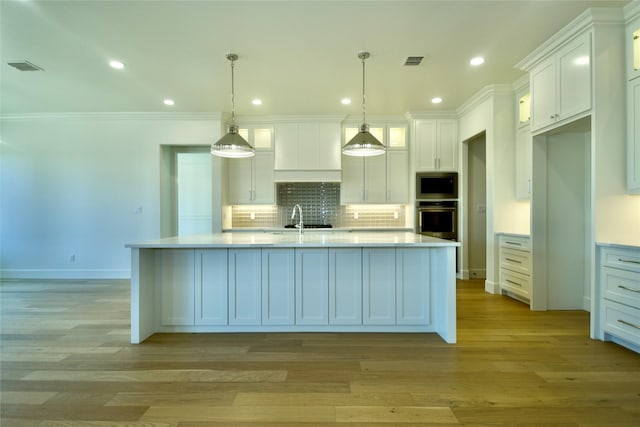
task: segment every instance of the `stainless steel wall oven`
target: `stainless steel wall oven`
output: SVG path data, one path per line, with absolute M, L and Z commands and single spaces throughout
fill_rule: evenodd
M 438 201 L 420 201 L 416 202 L 416 229 L 417 233 L 450 240 L 457 240 L 458 223 L 457 208 L 457 201 L 446 200 Z

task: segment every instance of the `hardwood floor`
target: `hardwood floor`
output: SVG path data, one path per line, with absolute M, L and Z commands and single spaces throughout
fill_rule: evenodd
M 436 334 L 157 334 L 141 345 L 129 345 L 129 281 L 6 281 L 0 284 L 1 355 L 0 423 L 3 427 L 22 426 L 328 426 L 347 422 L 350 426 L 403 425 L 451 425 L 640 426 L 640 355 L 613 344 L 588 339 L 588 312 L 530 312 L 526 306 L 507 297 L 485 294 L 481 281 L 458 282 L 458 345 L 447 345 Z

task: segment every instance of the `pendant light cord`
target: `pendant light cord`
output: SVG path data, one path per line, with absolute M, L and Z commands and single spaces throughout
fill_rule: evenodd
M 363 124 L 366 124 L 365 103 L 365 58 L 363 55 L 362 60 L 362 68 L 363 72 L 362 85 L 362 100 L 363 120 Z
M 231 122 L 233 126 L 235 123 L 235 104 L 234 83 L 234 59 L 231 59 L 231 89 L 232 87 L 231 100 L 232 107 L 231 116 Z

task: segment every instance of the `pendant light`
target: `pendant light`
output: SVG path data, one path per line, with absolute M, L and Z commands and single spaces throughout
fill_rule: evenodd
M 231 63 L 231 122 L 227 127 L 227 134 L 211 146 L 211 154 L 221 157 L 232 158 L 240 158 L 251 157 L 255 155 L 254 149 L 238 132 L 238 127 L 235 123 L 235 106 L 234 83 L 234 62 L 239 58 L 235 53 L 230 53 L 225 56 Z
M 359 156 L 363 157 L 368 156 L 375 156 L 384 154 L 386 150 L 384 145 L 373 136 L 369 131 L 369 126 L 366 122 L 365 109 L 365 60 L 370 56 L 369 52 L 358 52 L 358 58 L 362 59 L 363 79 L 362 78 L 363 86 L 362 105 L 363 119 L 363 123 L 360 127 L 359 131 L 348 143 L 343 146 L 342 153 L 351 156 Z

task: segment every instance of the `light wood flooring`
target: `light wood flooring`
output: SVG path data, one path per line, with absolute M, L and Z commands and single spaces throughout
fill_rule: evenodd
M 1 355 L 0 422 L 1 427 L 27 426 L 328 426 L 332 425 L 369 426 L 451 425 L 640 426 L 640 355 L 615 345 L 588 339 L 589 320 L 586 312 L 532 312 L 523 304 L 503 296 L 485 294 L 481 281 L 458 282 L 458 345 L 447 345 L 436 334 L 157 334 L 141 345 L 129 345 L 129 281 L 6 281 L 0 284 Z

